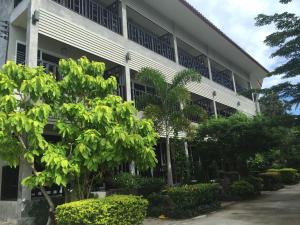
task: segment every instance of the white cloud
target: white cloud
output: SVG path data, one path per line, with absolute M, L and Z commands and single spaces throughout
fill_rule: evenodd
M 269 14 L 279 13 L 286 11 L 293 12 L 299 15 L 300 13 L 300 0 L 295 0 L 291 3 L 286 5 L 279 3 L 279 0 L 209 0 L 211 1 L 203 0 L 187 0 L 212 22 L 252 56 L 269 70 L 273 70 L 278 65 L 282 63 L 282 59 L 274 58 L 269 57 L 273 50 L 266 46 L 263 42 L 266 36 L 274 31 L 274 27 L 270 26 L 264 27 L 256 27 L 254 18 L 260 13 Z M 266 78 L 263 85 L 265 88 L 282 82 L 281 76 L 275 76 L 277 77 Z M 295 82 L 300 80 L 299 78 L 292 80 Z

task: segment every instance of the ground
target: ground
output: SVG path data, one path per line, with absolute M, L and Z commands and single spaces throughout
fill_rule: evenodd
M 297 185 L 289 186 L 276 192 L 264 192 L 261 197 L 260 197 L 255 200 L 236 203 L 226 207 L 216 212 L 196 218 L 188 220 L 174 221 L 167 220 L 165 221 L 153 219 L 147 219 L 143 225 L 300 225 L 300 184 Z

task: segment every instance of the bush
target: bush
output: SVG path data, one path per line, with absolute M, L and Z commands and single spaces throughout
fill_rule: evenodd
M 129 173 L 122 173 L 113 178 L 113 187 L 115 188 L 119 188 L 118 192 L 121 193 L 136 193 L 140 195 L 146 196 L 154 192 L 158 192 L 162 190 L 164 188 L 165 184 L 165 183 L 164 179 L 158 178 L 149 178 L 145 177 L 135 176 Z
M 127 196 L 115 195 L 102 199 L 93 199 L 85 200 L 74 202 L 69 203 L 58 206 L 56 210 L 56 219 L 58 225 L 124 225 L 138 225 L 142 223 L 146 215 L 147 205 L 148 207 L 148 201 L 140 197 L 134 196 Z
M 150 202 L 149 215 L 154 216 L 158 216 L 159 214 L 163 214 L 169 217 L 181 219 L 182 218 L 188 218 L 196 216 L 202 213 L 219 207 L 218 196 L 218 184 L 197 184 L 195 185 L 186 185 L 178 187 L 171 187 L 164 191 L 160 194 L 154 194 L 150 195 L 148 199 Z
M 136 177 L 129 173 L 120 173 L 113 178 L 112 183 L 114 188 L 134 189 L 135 189 L 139 188 L 139 184 L 137 179 L 136 178 Z
M 151 178 L 141 177 L 137 177 L 138 187 L 138 193 L 141 195 L 146 196 L 150 194 L 155 192 L 159 192 L 165 187 L 165 183 L 164 179 L 158 178 Z
M 298 171 L 296 169 L 290 168 L 285 168 L 276 170 L 272 169 L 267 171 L 277 171 L 279 172 L 281 177 L 281 181 L 285 184 L 295 184 L 297 181 L 297 175 Z
M 248 177 L 244 180 L 253 185 L 255 194 L 260 194 L 260 193 L 263 189 L 263 179 L 259 177 L 251 176 Z
M 270 191 L 277 190 L 283 187 L 282 183 L 281 182 L 281 176 L 279 172 L 273 172 L 267 171 L 269 172 L 262 173 L 259 175 L 263 180 L 263 189 L 266 190 Z
M 241 199 L 247 199 L 252 197 L 255 196 L 256 192 L 255 191 L 254 185 L 253 185 L 245 180 L 240 180 L 235 182 L 230 186 L 231 192 L 233 196 L 233 197 Z

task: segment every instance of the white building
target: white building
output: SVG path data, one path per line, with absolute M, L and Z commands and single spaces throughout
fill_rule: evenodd
M 235 111 L 240 111 L 251 116 L 259 112 L 259 107 L 252 95 L 244 92 L 250 88 L 259 88 L 268 71 L 188 3 L 184 0 L 38 0 L 0 0 L 0 66 L 7 60 L 11 60 L 31 66 L 44 65 L 47 70 L 57 74 L 57 66 L 59 58 L 78 58 L 84 55 L 93 60 L 106 62 L 107 68 L 106 75 L 117 74 L 119 83 L 119 94 L 127 100 L 134 100 L 135 96 L 147 91 L 146 87 L 134 81 L 134 73 L 144 67 L 151 67 L 162 71 L 166 76 L 167 80 L 171 80 L 175 73 L 185 68 L 193 68 L 203 75 L 202 82 L 190 84 L 189 89 L 195 104 L 200 104 L 211 115 L 215 116 L 219 115 L 226 116 Z M 26 217 L 26 211 L 25 203 L 31 199 L 31 191 L 22 187 L 18 181 L 29 173 L 21 165 L 19 169 L 13 171 L 0 162 L 0 191 L 1 195 L 0 208 L 0 219 Z

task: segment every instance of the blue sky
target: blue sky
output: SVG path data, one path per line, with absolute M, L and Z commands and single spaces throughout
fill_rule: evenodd
M 254 18 L 260 13 L 271 14 L 278 13 L 286 11 L 293 12 L 300 15 L 300 0 L 295 0 L 291 3 L 286 5 L 279 3 L 279 0 L 209 0 L 211 1 L 203 0 L 187 0 L 191 4 L 219 28 L 263 65 L 268 69 L 272 71 L 276 66 L 283 62 L 283 59 L 279 58 L 271 58 L 269 57 L 273 50 L 266 46 L 263 42 L 266 36 L 274 31 L 274 27 L 270 26 L 266 27 L 256 27 Z M 281 75 L 264 79 L 263 87 L 268 87 L 282 82 Z M 300 82 L 300 78 L 294 78 L 291 82 Z

